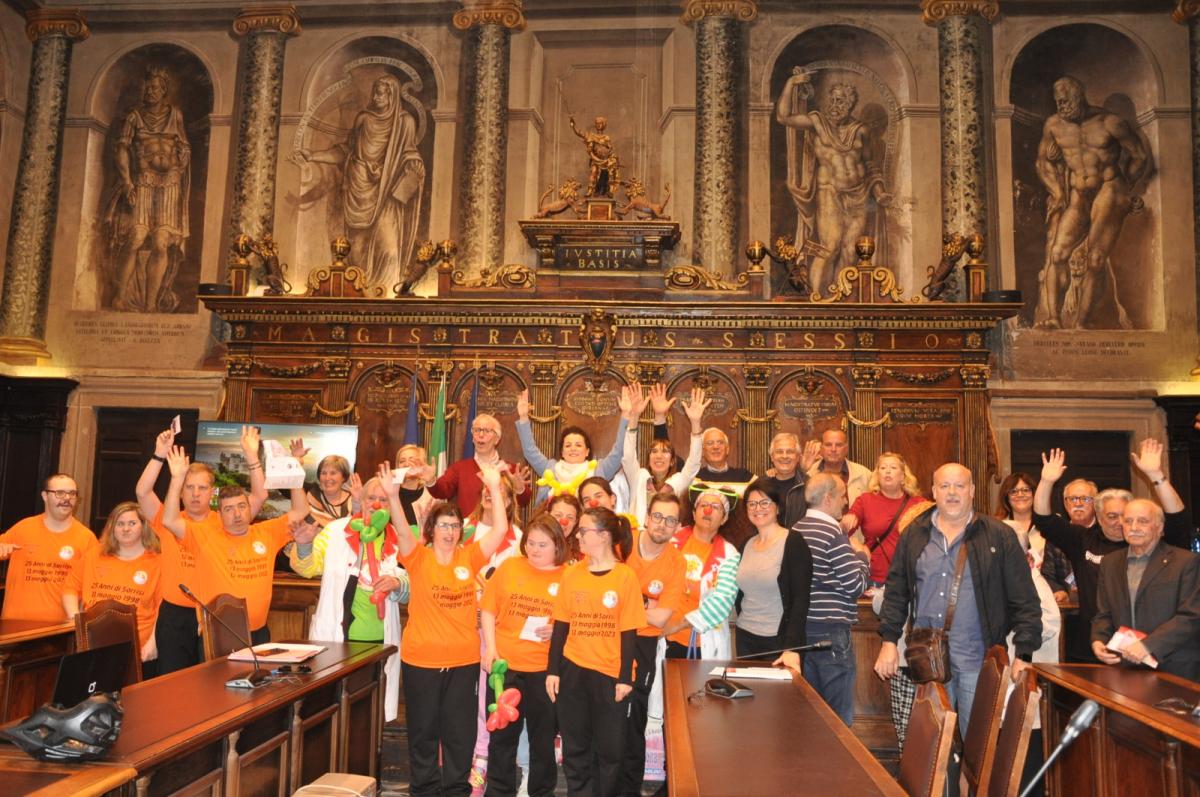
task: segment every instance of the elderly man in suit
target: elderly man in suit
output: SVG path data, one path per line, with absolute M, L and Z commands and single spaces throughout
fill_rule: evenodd
M 1126 503 L 1122 527 L 1129 548 L 1106 555 L 1101 562 L 1096 614 L 1092 623 L 1092 651 L 1104 664 L 1157 664 L 1158 670 L 1200 681 L 1200 556 L 1163 543 L 1164 513 L 1153 501 L 1139 499 Z M 1146 637 L 1123 644 L 1118 651 L 1109 650 L 1107 644 L 1122 626 L 1144 633 Z

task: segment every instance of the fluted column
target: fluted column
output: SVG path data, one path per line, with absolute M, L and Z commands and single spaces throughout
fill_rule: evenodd
M 83 15 L 77 11 L 36 9 L 27 13 L 26 33 L 33 44 L 22 141 L 11 211 L 0 314 L 0 360 L 13 363 L 28 363 L 51 357 L 44 340 L 59 189 L 61 154 L 71 56 L 74 42 L 84 40 L 89 34 Z
M 280 114 L 285 48 L 288 37 L 300 34 L 300 22 L 292 5 L 251 6 L 239 12 L 233 23 L 233 34 L 240 39 L 237 136 L 235 142 L 234 184 L 230 214 L 230 238 L 244 232 L 256 239 L 273 231 Z
M 987 103 L 984 89 L 983 58 L 989 25 L 999 12 L 999 0 L 921 0 L 924 23 L 937 27 L 940 78 L 942 231 L 946 234 L 961 233 L 967 235 L 977 232 L 986 236 L 988 231 L 988 196 L 984 145 L 986 125 L 983 113 Z
M 453 26 L 468 33 L 463 109 L 464 163 L 460 187 L 460 260 L 467 272 L 476 273 L 483 268 L 502 264 L 504 229 L 504 184 L 507 153 L 507 120 L 511 30 L 523 29 L 525 22 L 520 0 L 467 0 L 453 18 Z
M 693 230 L 693 260 L 719 275 L 732 276 L 740 260 L 738 235 L 739 203 L 743 195 L 738 166 L 742 148 L 739 121 L 744 116 L 745 104 L 741 89 L 746 55 L 743 51 L 740 23 L 753 21 L 757 15 L 757 4 L 752 0 L 684 0 L 683 22 L 694 24 L 696 53 L 695 190 Z
M 1197 267 L 1197 273 L 1200 274 L 1200 0 L 1180 0 L 1171 15 L 1175 21 L 1188 27 L 1189 35 L 1190 90 L 1192 117 L 1192 144 L 1194 251 Z M 1196 286 L 1196 306 L 1198 317 L 1198 328 L 1200 328 L 1200 278 Z M 1197 356 L 1197 365 L 1191 371 L 1192 377 L 1200 376 L 1200 356 Z

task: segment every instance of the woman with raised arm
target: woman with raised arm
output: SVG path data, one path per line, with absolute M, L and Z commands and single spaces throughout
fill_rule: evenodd
M 860 529 L 870 554 L 870 577 L 874 587 L 881 587 L 886 583 L 888 571 L 902 531 L 917 516 L 934 504 L 920 494 L 917 479 L 902 456 L 892 452 L 885 452 L 879 456 L 865 492 L 858 496 L 839 523 L 848 535 Z
M 472 751 L 475 743 L 478 672 L 481 646 L 477 623 L 475 576 L 493 554 L 507 532 L 507 516 L 497 512 L 491 531 L 462 546 L 463 517 L 453 503 L 439 503 L 430 509 L 419 541 L 411 534 L 398 535 L 399 561 L 408 571 L 411 589 L 408 622 L 400 655 L 408 730 L 412 796 L 468 793 Z M 390 465 L 385 461 L 378 470 L 393 517 L 408 517 L 400 499 L 400 486 L 393 478 Z M 504 503 L 500 473 L 494 465 L 482 464 L 478 474 L 496 506 Z
M 559 459 L 550 459 L 545 456 L 534 441 L 530 419 L 530 402 L 527 388 L 519 394 L 517 402 L 517 428 L 524 456 L 538 478 L 543 480 L 547 471 L 559 485 L 570 485 L 593 475 L 611 480 L 621 469 L 622 443 L 633 412 L 634 423 L 645 404 L 639 383 L 632 386 L 623 386 L 619 403 L 621 414 L 612 450 L 600 461 L 591 463 L 592 447 L 588 433 L 578 426 L 565 426 L 559 434 Z M 551 493 L 551 486 L 541 486 L 535 500 L 541 504 Z
M 579 525 L 580 544 L 587 561 L 568 568 L 556 598 L 546 691 L 554 703 L 563 740 L 563 760 L 569 794 L 608 797 L 618 792 L 626 726 L 625 700 L 633 689 L 633 666 L 637 630 L 646 625 L 646 613 L 637 574 L 619 560 L 633 546 L 628 520 L 604 508 L 586 509 Z
M 994 516 L 1014 530 L 1023 547 L 1032 558 L 1032 566 L 1038 570 L 1051 590 L 1057 604 L 1067 603 L 1074 578 L 1070 562 L 1061 550 L 1047 541 L 1033 522 L 1033 497 L 1037 482 L 1029 473 L 1015 472 L 1008 475 L 1000 485 Z
M 700 468 L 702 451 L 702 433 L 701 422 L 705 411 L 711 403 L 701 388 L 693 387 L 689 402 L 683 405 L 691 426 L 691 434 L 688 455 L 681 468 L 676 468 L 676 458 L 669 440 L 654 439 L 650 447 L 645 468 L 641 466 L 638 460 L 638 426 L 635 418 L 627 430 L 624 445 L 622 463 L 626 479 L 630 486 L 630 508 L 632 515 L 644 524 L 648 504 L 653 496 L 668 491 L 682 498 Z M 649 400 L 657 424 L 661 416 L 665 424 L 666 413 L 674 399 L 667 399 L 664 385 L 656 384 L 649 390 Z
M 528 790 L 530 797 L 553 797 L 557 779 L 554 744 L 557 728 L 554 707 L 545 689 L 554 602 L 563 578 L 567 544 L 558 521 L 545 512 L 534 517 L 520 543 L 520 555 L 503 561 L 487 584 L 479 609 L 485 648 L 481 668 L 486 674 L 498 658 L 507 663 L 503 687 L 517 689 L 521 695 L 518 718 L 507 725 L 491 732 L 488 751 L 487 794 L 496 797 L 515 797 L 517 791 L 516 760 L 519 736 L 527 726 L 529 738 Z M 489 682 L 486 694 L 487 705 L 498 702 Z

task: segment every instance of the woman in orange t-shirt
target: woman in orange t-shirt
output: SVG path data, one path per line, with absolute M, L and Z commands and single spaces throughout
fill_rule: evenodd
M 626 727 L 626 700 L 633 687 L 633 665 L 637 630 L 647 624 L 638 576 L 621 561 L 633 547 L 629 521 L 600 506 L 585 509 L 577 530 L 584 561 L 567 569 L 556 600 L 546 690 L 556 707 L 563 744 L 563 759 L 569 794 L 594 794 L 604 797 L 618 793 Z
M 488 673 L 497 657 L 507 660 L 505 688 L 516 688 L 521 694 L 518 719 L 491 733 L 488 751 L 488 793 L 506 797 L 517 794 L 516 753 L 523 725 L 529 728 L 529 767 L 528 790 L 531 797 L 553 797 L 557 779 L 554 745 L 557 728 L 554 709 L 545 688 L 553 605 L 560 588 L 568 546 L 557 519 L 545 512 L 533 518 L 519 544 L 520 556 L 504 560 L 488 582 L 481 603 L 481 625 L 485 646 L 481 668 Z M 494 703 L 497 697 L 488 685 L 486 704 Z M 530 621 L 544 621 L 540 626 Z
M 127 501 L 117 505 L 110 514 L 101 534 L 98 545 L 77 560 L 64 586 L 63 605 L 69 618 L 73 618 L 80 610 L 101 600 L 109 599 L 136 607 L 140 657 L 143 662 L 157 658 L 154 631 L 160 600 L 160 544 L 158 538 L 135 502 Z
M 481 646 L 477 623 L 475 578 L 509 531 L 505 514 L 496 512 L 491 530 L 462 547 L 463 515 L 453 503 L 437 503 L 427 513 L 420 545 L 412 534 L 399 534 L 399 561 L 407 570 L 410 582 L 409 619 L 401 647 L 401 664 L 408 730 L 412 796 L 470 793 L 468 777 L 476 734 L 477 691 Z M 384 461 L 378 474 L 387 492 L 392 518 L 407 517 L 400 503 L 400 484 L 393 479 L 390 464 Z M 500 472 L 492 465 L 480 465 L 480 479 L 496 505 L 504 505 Z

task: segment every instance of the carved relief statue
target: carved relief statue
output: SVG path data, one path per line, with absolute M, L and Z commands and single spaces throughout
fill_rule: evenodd
M 374 81 L 369 105 L 358 113 L 346 141 L 328 149 L 314 152 L 300 150 L 301 161 L 331 165 L 340 169 L 340 198 L 345 234 L 351 245 L 350 262 L 362 268 L 370 285 L 387 286 L 411 281 L 407 272 L 416 244 L 425 177 L 425 165 L 418 149 L 419 139 L 415 119 L 403 106 L 401 81 L 394 76 L 385 74 Z
M 114 151 L 115 178 L 106 200 L 103 218 L 107 231 L 114 281 L 110 308 L 120 311 L 171 312 L 179 302 L 172 288 L 189 234 L 188 214 L 191 151 L 181 110 L 169 101 L 173 81 L 164 66 L 149 66 L 144 76 L 140 103 L 123 118 Z
M 1115 280 L 1109 256 L 1118 240 L 1127 214 L 1140 212 L 1144 206 L 1134 187 L 1149 173 L 1150 160 L 1146 147 L 1123 118 L 1087 102 L 1084 85 L 1073 77 L 1062 77 L 1053 85 L 1056 112 L 1045 123 L 1036 161 L 1036 170 L 1049 195 L 1046 216 L 1047 231 L 1045 262 L 1039 277 L 1039 295 L 1034 325 L 1041 328 L 1084 328 L 1098 309 L 1105 292 L 1110 293 L 1120 328 L 1132 327 L 1117 295 Z
M 852 83 L 836 82 L 827 85 L 820 109 L 808 111 L 807 102 L 813 95 L 813 72 L 796 66 L 783 88 L 776 106 L 776 120 L 797 133 L 789 136 L 787 186 L 797 209 L 797 229 L 795 240 L 799 247 L 814 243 L 819 247 L 809 266 L 812 289 L 822 291 L 831 283 L 839 267 L 856 263 L 855 241 L 865 234 L 873 235 L 881 251 L 887 252 L 883 209 L 893 200 L 885 184 L 868 125 L 854 116 L 859 92 Z M 870 230 L 870 200 L 878 207 Z
M 583 140 L 588 154 L 590 167 L 586 196 L 611 197 L 620 181 L 620 163 L 613 147 L 611 136 L 606 133 L 607 121 L 604 116 L 597 116 L 594 121 L 594 129 L 583 133 L 578 129 L 572 115 L 569 120 L 570 128 L 576 136 Z
M 670 220 L 670 216 L 665 213 L 665 208 L 671 197 L 671 188 L 669 183 L 665 185 L 666 194 L 663 200 L 657 203 L 651 201 L 646 195 L 645 186 L 639 178 L 633 177 L 622 183 L 626 196 L 627 202 L 616 209 L 617 215 L 622 218 L 631 213 L 635 219 L 645 219 Z

